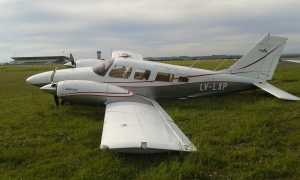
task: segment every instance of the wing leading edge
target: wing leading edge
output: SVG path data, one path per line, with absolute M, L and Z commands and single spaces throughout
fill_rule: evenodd
M 148 99 L 143 102 L 132 102 L 128 101 L 114 102 L 107 104 L 100 148 L 113 150 L 121 152 L 134 153 L 146 153 L 168 151 L 196 151 L 196 148 L 177 126 L 171 118 L 156 101 Z

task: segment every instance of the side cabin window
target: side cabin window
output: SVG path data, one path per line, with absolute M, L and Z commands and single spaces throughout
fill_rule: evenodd
M 157 81 L 172 82 L 174 79 L 174 74 L 166 73 L 162 72 L 158 72 L 156 77 L 155 80 L 156 81 Z
M 148 70 L 137 69 L 134 75 L 134 79 L 139 80 L 148 80 L 150 76 L 151 72 L 152 71 Z
M 130 75 L 132 71 L 132 68 L 131 67 L 127 67 L 122 65 L 115 65 L 111 71 L 110 70 L 109 76 L 116 78 L 119 78 L 128 79 L 128 78 Z
M 178 76 L 178 82 L 188 82 L 190 80 L 186 77 L 184 77 L 180 76 L 179 78 Z

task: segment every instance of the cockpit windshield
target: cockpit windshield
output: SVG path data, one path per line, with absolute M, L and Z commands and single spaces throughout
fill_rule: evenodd
M 113 61 L 114 60 L 111 59 L 107 60 L 103 62 L 97 64 L 93 69 L 94 72 L 99 75 L 104 76 L 107 72 L 113 63 Z

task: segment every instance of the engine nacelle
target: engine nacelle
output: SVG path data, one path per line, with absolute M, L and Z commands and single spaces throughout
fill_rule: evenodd
M 125 97 L 128 97 L 133 95 L 133 93 L 127 90 L 120 87 L 105 83 L 100 83 L 91 81 L 75 80 L 70 80 L 66 81 L 63 81 L 58 83 L 57 90 L 57 96 L 65 100 L 77 103 L 88 104 L 100 104 L 105 102 L 110 99 L 112 100 L 117 99 L 121 99 Z
M 67 80 L 65 81 L 61 81 L 55 84 L 50 84 L 43 87 L 41 89 L 49 93 L 55 94 L 61 99 L 65 101 L 70 102 L 82 104 L 102 104 L 109 100 L 119 100 L 128 97 L 133 96 L 132 92 L 126 89 L 111 84 L 94 82 L 95 81 L 77 80 Z

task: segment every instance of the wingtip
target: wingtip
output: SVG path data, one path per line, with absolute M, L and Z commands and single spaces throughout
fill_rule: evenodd
M 197 151 L 197 149 L 194 144 L 189 144 L 191 145 L 184 145 L 184 150 L 183 151 L 189 152 L 193 152 Z
M 279 98 L 283 100 L 294 101 L 300 101 L 300 98 L 296 96 L 292 97 L 286 98 Z

